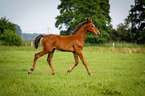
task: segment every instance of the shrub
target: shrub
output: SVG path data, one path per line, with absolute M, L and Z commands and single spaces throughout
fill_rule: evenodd
M 21 37 L 20 37 L 15 33 L 11 30 L 7 30 L 9 29 L 5 30 L 4 30 L 3 34 L 0 35 L 0 40 L 2 41 L 2 45 L 8 45 L 12 46 L 13 45 L 20 46 L 22 42 Z

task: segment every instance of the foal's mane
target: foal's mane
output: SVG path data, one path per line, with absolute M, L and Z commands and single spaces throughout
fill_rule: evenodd
M 72 35 L 77 33 L 80 28 L 85 24 L 88 22 L 86 21 L 81 23 L 80 23 L 76 26 L 71 34 L 72 34 Z

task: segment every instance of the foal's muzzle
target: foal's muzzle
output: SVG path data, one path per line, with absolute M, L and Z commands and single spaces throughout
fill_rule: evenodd
M 99 30 L 98 32 L 95 32 L 96 37 L 97 36 L 100 35 L 100 34 Z

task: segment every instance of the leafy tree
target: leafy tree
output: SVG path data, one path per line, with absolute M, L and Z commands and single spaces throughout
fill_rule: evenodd
M 126 20 L 126 24 L 130 24 L 131 26 L 132 27 L 128 30 L 130 30 L 130 34 L 132 35 L 132 39 L 133 41 L 137 41 L 137 43 L 145 43 L 145 39 L 144 41 L 145 37 L 145 0 L 135 0 L 135 4 L 133 5 L 131 5 L 131 10 L 128 12 L 130 12 L 129 15 Z
M 18 35 L 11 30 L 7 29 L 5 30 L 4 30 L 3 34 L 0 35 L 0 41 L 2 41 L 3 45 L 10 45 L 10 46 L 14 45 L 18 46 L 21 45 L 21 37 L 17 36 Z
M 16 34 L 16 26 L 15 28 L 16 25 L 10 22 L 9 23 L 9 19 L 8 21 L 5 16 L 4 18 L 2 17 L 0 21 L 0 42 L 4 45 L 11 45 L 9 46 L 14 45 L 19 46 L 20 45 L 22 41 L 21 42 L 21 37 Z
M 98 37 L 100 38 L 97 38 L 93 36 L 87 36 L 86 38 L 86 42 L 88 42 L 87 40 L 89 40 L 91 38 L 96 38 L 91 42 L 98 43 L 105 42 L 109 40 L 110 36 L 109 31 L 110 33 L 112 26 L 111 28 L 111 24 L 110 26 L 111 19 L 109 15 L 109 8 L 110 10 L 109 0 L 61 0 L 61 4 L 57 6 L 60 11 L 60 15 L 56 17 L 57 20 L 55 24 L 56 27 L 62 30 L 60 33 L 62 35 L 69 35 L 73 30 L 77 24 L 86 20 L 86 18 L 92 19 L 92 20 L 94 24 L 100 32 L 102 34 Z
M 117 32 L 116 37 L 118 37 L 118 40 L 116 41 L 130 41 L 128 29 L 128 25 L 124 25 L 123 23 L 119 23 L 121 24 L 117 25 Z
M 114 29 L 112 28 L 111 32 L 110 33 L 110 40 L 108 41 L 119 41 L 121 39 L 119 38 L 118 37 L 118 32 Z
M 1 17 L 0 24 L 0 33 L 3 34 L 4 30 L 7 29 L 12 30 L 15 34 L 16 29 L 15 28 L 15 24 L 14 24 L 10 22 L 8 22 L 10 21 L 5 18 L 7 17 Z

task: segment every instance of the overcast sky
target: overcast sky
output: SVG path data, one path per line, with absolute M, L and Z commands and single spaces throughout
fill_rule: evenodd
M 60 0 L 0 0 L 0 18 L 6 16 L 7 19 L 12 22 L 19 25 L 21 27 L 22 31 L 22 33 L 38 33 L 55 34 L 59 34 L 60 30 L 58 30 L 55 26 L 56 19 L 55 18 L 58 14 L 59 16 L 59 11 L 56 7 L 60 4 Z M 119 23 L 123 23 L 125 18 L 128 16 L 129 11 L 131 7 L 129 6 L 134 4 L 134 0 L 110 0 L 110 15 L 112 19 L 112 22 L 113 28 L 116 28 L 116 24 L 117 26 Z

